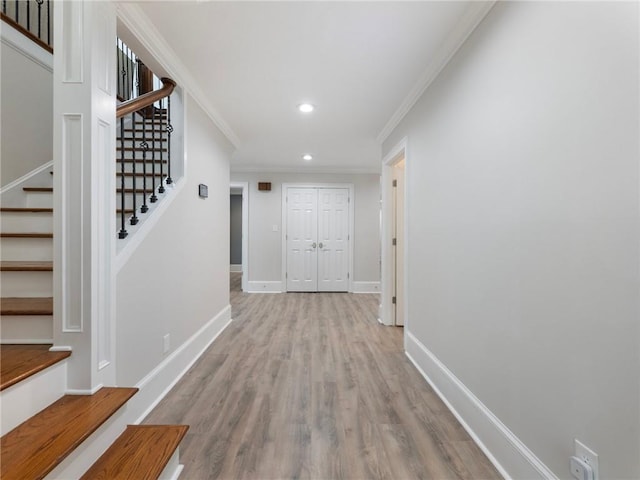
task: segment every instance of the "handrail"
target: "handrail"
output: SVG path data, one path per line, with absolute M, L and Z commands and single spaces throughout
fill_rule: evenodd
M 146 93 L 135 98 L 124 102 L 119 105 L 116 110 L 116 118 L 120 118 L 126 115 L 137 111 L 152 105 L 159 100 L 170 95 L 173 91 L 177 83 L 170 78 L 164 77 L 161 80 L 163 84 L 163 88 Z

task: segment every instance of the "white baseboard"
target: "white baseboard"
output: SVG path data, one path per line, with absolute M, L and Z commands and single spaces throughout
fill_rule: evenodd
M 380 293 L 380 281 L 354 281 L 352 285 L 352 293 Z
M 558 480 L 557 476 L 533 454 L 525 444 L 520 440 L 432 353 L 409 331 L 405 331 L 405 353 L 449 409 L 505 479 L 525 479 Z
M 231 264 L 230 267 L 230 272 L 242 273 L 242 264 Z
M 140 424 L 144 419 L 166 395 L 212 343 L 217 337 L 231 323 L 231 306 L 228 305 L 183 344 L 174 351 L 136 385 L 139 391 L 129 402 L 130 410 L 135 417 L 130 423 Z
M 283 293 L 283 286 L 281 281 L 249 281 L 247 288 L 248 293 Z

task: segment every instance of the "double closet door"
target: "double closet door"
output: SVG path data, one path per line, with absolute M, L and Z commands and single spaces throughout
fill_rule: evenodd
M 350 227 L 349 188 L 324 188 L 318 187 L 308 188 L 288 187 L 286 194 L 286 211 L 287 219 L 286 242 L 286 281 L 287 291 L 296 292 L 347 292 L 349 284 L 349 257 Z

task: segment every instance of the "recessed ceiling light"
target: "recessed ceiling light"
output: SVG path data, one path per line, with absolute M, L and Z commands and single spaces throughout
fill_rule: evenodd
M 308 161 L 312 160 L 312 158 L 313 158 L 311 154 L 306 154 L 302 156 L 303 160 Z
M 314 109 L 315 108 L 314 105 L 308 103 L 304 103 L 297 106 L 300 112 L 305 113 L 311 113 Z

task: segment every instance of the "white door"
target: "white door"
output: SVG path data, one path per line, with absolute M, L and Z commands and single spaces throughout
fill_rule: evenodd
M 394 325 L 399 326 L 403 326 L 405 317 L 404 306 L 405 301 L 404 294 L 404 250 L 405 228 L 404 215 L 405 163 L 404 158 L 393 167 L 394 190 L 394 223 L 393 227 L 394 231 L 394 296 L 395 300 L 394 311 Z
M 311 291 L 317 291 L 317 190 L 308 188 L 289 188 L 287 195 L 287 291 L 296 291 L 300 292 Z
M 287 268 L 287 291 L 335 291 L 348 291 L 349 267 L 349 188 L 292 188 L 287 189 L 287 230 L 286 234 Z
M 348 251 L 349 229 L 349 190 L 345 188 L 320 188 L 318 194 L 318 291 L 348 291 Z

